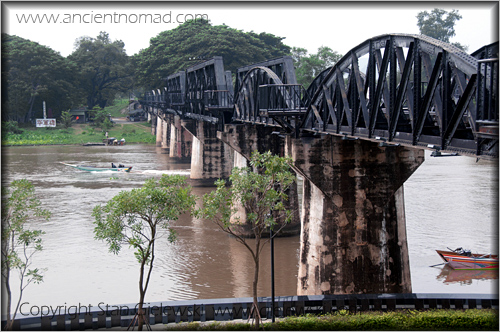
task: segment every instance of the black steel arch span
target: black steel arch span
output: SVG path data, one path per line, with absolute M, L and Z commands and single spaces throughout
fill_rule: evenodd
M 469 154 L 498 157 L 498 106 L 497 90 L 498 86 L 498 50 L 496 59 L 488 60 L 494 64 L 481 67 L 481 61 L 453 46 L 422 35 L 398 34 L 388 34 L 369 39 L 351 50 L 334 66 L 326 73 L 322 73 L 321 83 L 317 84 L 310 103 L 299 127 L 302 132 L 311 132 L 382 141 L 388 143 L 427 147 Z M 484 105 L 484 98 L 489 100 L 489 112 L 478 111 L 477 106 Z M 478 82 L 484 82 L 482 90 L 478 93 Z
M 300 117 L 306 110 L 304 100 L 305 89 L 300 84 L 283 84 L 282 80 L 272 69 L 262 66 L 257 66 L 249 69 L 239 83 L 239 88 L 235 97 L 234 104 L 234 108 L 233 121 L 245 122 L 255 124 L 277 126 L 284 128 L 288 132 L 294 132 L 298 126 Z

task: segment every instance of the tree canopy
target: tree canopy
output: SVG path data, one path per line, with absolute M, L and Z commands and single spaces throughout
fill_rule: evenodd
M 320 74 L 324 70 L 332 66 L 342 58 L 342 55 L 325 46 L 320 46 L 316 54 L 307 55 L 307 50 L 303 48 L 292 47 L 292 57 L 294 61 L 295 70 L 297 81 L 307 89 L 316 76 Z
M 435 7 L 430 13 L 426 11 L 420 12 L 416 16 L 418 21 L 417 25 L 421 34 L 428 36 L 447 43 L 450 43 L 450 39 L 455 36 L 455 23 L 462 18 L 457 9 L 450 12 Z M 451 44 L 456 46 L 467 52 L 468 47 L 456 42 Z
M 86 37 L 82 37 L 75 42 L 75 50 L 68 58 L 77 65 L 81 87 L 86 98 L 87 108 L 92 109 L 95 105 L 104 108 L 108 101 L 113 101 L 117 92 L 127 92 L 132 86 L 132 80 L 133 74 L 130 66 L 130 62 L 124 48 L 125 44 L 120 40 L 111 41 L 109 34 L 105 32 L 101 32 L 96 38 Z
M 157 88 L 163 86 L 161 79 L 196 64 L 192 59 L 209 59 L 215 56 L 223 56 L 225 70 L 236 72 L 237 68 L 254 63 L 290 54 L 290 47 L 282 43 L 283 38 L 266 33 L 243 32 L 225 25 L 213 26 L 208 20 L 198 20 L 186 22 L 174 29 L 162 32 L 150 40 L 150 46 L 133 56 L 133 61 L 137 84 L 146 88 Z
M 78 102 L 78 92 L 76 87 L 77 77 L 75 64 L 50 48 L 22 38 L 2 33 L 2 121 L 30 122 L 36 116 L 42 117 L 43 101 L 46 101 L 48 110 L 54 110 L 53 117 L 57 117 L 63 110 L 67 110 Z

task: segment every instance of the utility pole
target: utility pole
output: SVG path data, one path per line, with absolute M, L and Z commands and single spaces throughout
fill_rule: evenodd
M 275 321 L 275 288 L 274 267 L 274 240 L 272 228 L 271 226 L 270 231 L 270 237 L 271 257 L 271 287 L 272 307 L 272 314 L 271 314 L 273 324 Z

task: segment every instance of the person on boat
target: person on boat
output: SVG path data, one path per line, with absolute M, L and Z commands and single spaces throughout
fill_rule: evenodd
M 116 168 L 116 165 L 113 163 L 111 163 L 112 167 L 111 165 L 112 168 Z
M 118 167 L 119 168 L 123 168 L 126 167 L 122 164 L 119 164 Z

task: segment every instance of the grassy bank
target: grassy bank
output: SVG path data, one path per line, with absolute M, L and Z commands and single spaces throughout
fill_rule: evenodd
M 122 111 L 127 108 L 129 104 L 129 100 L 125 98 L 126 99 L 116 99 L 111 106 L 107 106 L 105 109 L 111 116 L 112 117 L 123 117 L 127 115 Z
M 2 133 L 2 146 L 35 145 L 76 144 L 81 144 L 91 142 L 101 142 L 105 137 L 105 133 L 99 128 L 96 129 L 86 124 L 76 124 L 67 129 L 51 128 L 23 128 L 23 132 L 18 134 L 10 133 Z M 127 123 L 125 124 L 115 124 L 108 132 L 108 137 L 115 137 L 118 139 L 125 138 L 127 143 L 155 143 L 155 137 L 151 133 L 151 126 L 147 123 Z
M 345 311 L 320 316 L 310 315 L 295 317 L 289 317 L 280 320 L 275 323 L 265 323 L 261 326 L 263 330 L 350 330 L 366 331 L 389 330 L 414 331 L 444 330 L 453 331 L 465 330 L 484 331 L 499 331 L 498 311 L 489 309 L 451 310 L 440 309 L 423 311 L 409 310 L 390 312 L 370 312 L 351 314 Z M 197 330 L 252 330 L 252 326 L 247 323 L 231 323 L 227 322 L 201 323 L 194 322 L 166 326 L 166 330 L 188 331 Z

